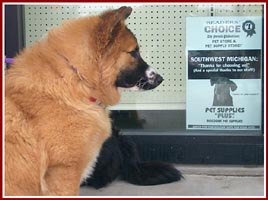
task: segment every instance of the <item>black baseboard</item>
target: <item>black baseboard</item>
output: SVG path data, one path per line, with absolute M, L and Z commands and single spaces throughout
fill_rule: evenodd
M 161 135 L 127 135 L 124 137 L 131 137 L 136 143 L 142 160 L 160 160 L 173 163 L 184 164 L 222 164 L 245 165 L 262 165 L 264 162 L 264 141 L 263 136 L 183 136 L 167 135 L 169 136 Z

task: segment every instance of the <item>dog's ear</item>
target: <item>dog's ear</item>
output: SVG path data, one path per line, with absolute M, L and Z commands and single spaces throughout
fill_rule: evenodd
M 100 51 L 101 52 L 109 47 L 113 42 L 116 36 L 120 31 L 123 26 L 123 23 L 126 18 L 131 14 L 133 8 L 124 6 L 118 9 L 114 10 L 110 10 L 105 12 L 100 15 L 100 21 L 97 27 L 96 34 L 98 47 Z
M 101 22 L 99 25 L 99 30 L 102 34 L 106 34 L 109 38 L 113 38 L 116 34 L 120 28 L 121 22 L 125 20 L 131 13 L 133 8 L 124 6 L 116 10 L 111 10 L 104 12 L 101 16 L 100 14 Z
M 121 21 L 126 19 L 131 13 L 133 8 L 124 6 L 116 10 L 112 10 L 104 12 L 101 16 L 102 20 L 104 20 L 111 30 L 118 25 Z
M 229 83 L 231 91 L 235 91 L 237 88 L 237 86 L 233 81 L 229 80 Z

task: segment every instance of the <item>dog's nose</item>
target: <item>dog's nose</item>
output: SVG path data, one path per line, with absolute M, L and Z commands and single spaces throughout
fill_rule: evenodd
M 157 75 L 156 73 L 155 82 L 156 85 L 160 85 L 163 81 L 164 80 L 162 76 L 158 74 Z
M 146 77 L 148 78 L 148 82 L 153 85 L 156 86 L 158 86 L 163 81 L 163 77 L 157 73 L 155 71 L 152 67 L 149 67 L 146 71 Z
M 155 72 L 155 71 L 152 67 L 148 67 L 148 68 L 145 73 L 145 77 L 139 80 L 138 84 L 136 84 L 140 86 L 138 87 L 144 90 L 148 90 L 153 89 L 160 85 L 163 81 L 164 80 L 162 76 Z

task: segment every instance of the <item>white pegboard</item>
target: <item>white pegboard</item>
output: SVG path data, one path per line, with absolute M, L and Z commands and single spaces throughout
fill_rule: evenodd
M 263 12 L 263 6 L 262 6 L 259 4 L 217 4 L 213 5 L 215 16 L 261 16 Z
M 261 15 L 262 5 L 244 5 L 199 4 L 142 4 L 138 3 L 132 4 L 120 4 L 116 3 L 110 4 L 79 3 L 81 4 L 48 4 L 42 5 L 38 4 L 32 5 L 25 5 L 25 28 L 26 34 L 25 38 L 27 47 L 40 38 L 50 29 L 60 24 L 64 20 L 89 15 L 95 15 L 107 9 L 113 9 L 124 5 L 133 7 L 133 11 L 130 17 L 126 21 L 129 27 L 136 36 L 140 44 L 141 54 L 146 62 L 157 70 L 164 78 L 164 82 L 153 91 L 139 92 L 123 90 L 120 104 L 111 109 L 126 109 L 130 110 L 147 109 L 158 109 L 162 110 L 169 109 L 185 109 L 185 84 L 186 80 L 185 63 L 185 43 L 186 39 L 185 30 L 186 25 L 185 22 L 187 16 L 205 16 L 228 15 Z

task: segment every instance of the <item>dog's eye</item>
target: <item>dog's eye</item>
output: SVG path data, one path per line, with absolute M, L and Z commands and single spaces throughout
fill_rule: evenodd
M 128 52 L 132 57 L 137 58 L 140 56 L 138 48 L 135 49 L 135 50 Z
M 136 58 L 137 57 L 138 57 L 139 52 L 137 51 L 132 51 L 128 53 L 131 55 L 131 56 Z

